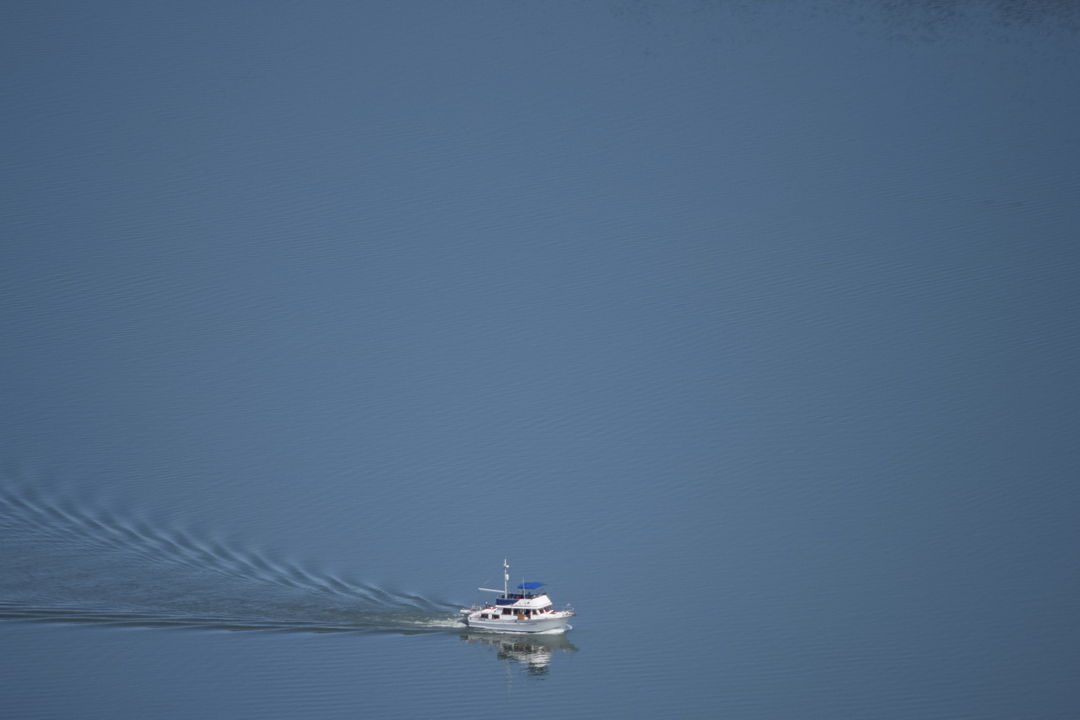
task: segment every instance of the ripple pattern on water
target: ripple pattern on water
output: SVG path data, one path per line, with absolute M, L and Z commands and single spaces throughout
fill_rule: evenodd
M 99 507 L 83 507 L 71 500 L 49 496 L 5 478 L 0 484 L 0 528 L 6 549 L 0 560 L 0 619 L 45 622 L 87 623 L 124 626 L 321 632 L 352 631 L 424 632 L 460 628 L 451 605 L 419 596 L 392 592 L 373 585 L 313 571 L 177 528 L 164 528 Z

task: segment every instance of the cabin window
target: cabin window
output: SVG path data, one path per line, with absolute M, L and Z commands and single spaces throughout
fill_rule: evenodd
M 510 609 L 504 608 L 502 609 L 502 613 L 503 615 L 507 615 L 511 614 L 511 613 Z

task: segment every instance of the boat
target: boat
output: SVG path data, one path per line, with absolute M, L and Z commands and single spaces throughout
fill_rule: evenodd
M 539 590 L 546 584 L 539 582 L 522 582 L 512 593 L 509 587 L 509 565 L 504 558 L 504 590 L 480 587 L 480 591 L 500 593 L 493 603 L 461 609 L 467 627 L 489 631 L 519 633 L 559 633 L 571 629 L 568 620 L 577 613 L 568 605 L 563 609 L 555 609 L 547 593 Z

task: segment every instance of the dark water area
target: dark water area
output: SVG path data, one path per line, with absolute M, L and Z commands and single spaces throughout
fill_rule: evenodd
M 0 17 L 0 718 L 470 717 L 508 711 L 551 717 L 1067 718 L 1079 714 L 1080 408 L 1080 10 L 1069 2 L 777 2 L 711 2 L 254 4 L 6 3 Z M 579 612 L 568 634 L 530 637 L 468 632 L 457 620 L 457 608 L 487 599 L 476 587 L 497 582 L 504 557 L 514 578 L 541 581 Z

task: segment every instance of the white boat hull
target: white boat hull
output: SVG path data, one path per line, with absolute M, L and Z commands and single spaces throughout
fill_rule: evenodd
M 470 615 L 465 618 L 465 624 L 471 628 L 500 632 L 525 633 L 553 632 L 562 628 L 566 628 L 573 613 L 567 612 L 558 612 L 542 618 L 517 618 L 510 616 L 500 617 L 496 619 L 482 619 Z

